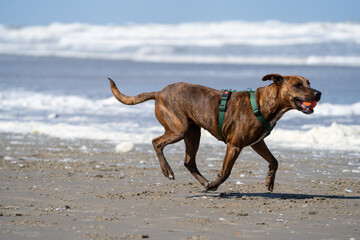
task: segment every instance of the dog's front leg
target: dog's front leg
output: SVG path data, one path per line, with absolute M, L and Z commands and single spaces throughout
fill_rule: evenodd
M 269 191 L 272 192 L 274 188 L 275 177 L 278 166 L 278 162 L 272 154 L 266 145 L 264 141 L 265 140 L 263 140 L 258 143 L 251 146 L 257 153 L 267 161 L 269 162 L 269 170 L 266 179 L 266 187 L 267 185 Z
M 218 187 L 221 184 L 229 177 L 234 164 L 241 150 L 241 148 L 234 146 L 229 143 L 228 142 L 226 152 L 221 171 L 218 175 L 217 179 L 211 182 L 206 186 L 206 190 L 210 190 L 215 191 Z

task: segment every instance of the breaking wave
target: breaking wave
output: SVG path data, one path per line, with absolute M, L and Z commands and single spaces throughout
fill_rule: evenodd
M 80 138 L 96 140 L 106 140 L 114 142 L 150 143 L 152 138 L 163 134 L 163 129 L 154 116 L 154 102 L 149 102 L 134 106 L 128 106 L 118 103 L 114 98 L 94 99 L 79 96 L 59 95 L 18 90 L 12 91 L 0 92 L 0 131 L 27 134 L 42 134 L 58 138 L 73 139 Z M 292 147 L 334 149 L 358 151 L 360 147 L 360 125 L 348 125 L 336 123 L 336 119 L 347 117 L 356 118 L 360 115 L 360 102 L 350 105 L 336 105 L 328 103 L 319 103 L 316 109 L 316 113 L 310 116 L 300 114 L 296 111 L 291 111 L 285 115 L 281 121 L 290 121 L 299 117 L 326 118 L 334 118 L 334 122 L 330 124 L 317 124 L 300 126 L 295 129 L 285 129 L 276 127 L 272 133 L 266 140 L 273 145 Z M 221 144 L 207 132 L 203 132 L 201 142 L 215 144 Z
M 0 24 L 0 53 L 37 56 L 50 56 L 82 58 L 116 59 L 138 61 L 200 63 L 255 64 L 268 65 L 316 65 L 339 66 L 360 66 L 360 23 L 352 22 L 340 22 L 336 23 L 320 22 L 298 23 L 287 23 L 275 21 L 257 22 L 228 21 L 228 22 L 170 24 L 137 24 L 115 25 L 94 25 L 78 23 L 67 24 L 55 23 L 43 26 L 12 27 Z

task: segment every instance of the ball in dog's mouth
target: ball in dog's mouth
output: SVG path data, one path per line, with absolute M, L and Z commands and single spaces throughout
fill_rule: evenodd
M 316 104 L 317 106 L 317 101 L 313 100 L 315 101 L 307 102 L 303 102 L 303 106 L 304 104 L 306 108 L 307 106 L 307 108 L 311 109 L 315 108 Z
M 310 114 L 314 112 L 313 108 L 317 105 L 317 101 L 304 101 L 298 98 L 296 98 L 294 99 L 295 105 L 299 111 L 301 111 L 306 114 Z

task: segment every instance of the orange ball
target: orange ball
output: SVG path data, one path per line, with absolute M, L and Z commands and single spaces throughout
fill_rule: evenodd
M 310 109 L 312 109 L 317 105 L 317 101 L 314 101 L 310 102 L 303 102 L 304 106 L 305 106 Z

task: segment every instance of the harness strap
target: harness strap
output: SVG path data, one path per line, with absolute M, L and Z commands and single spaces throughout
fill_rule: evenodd
M 252 109 L 254 114 L 264 127 L 268 132 L 268 136 L 269 135 L 273 128 L 270 125 L 267 120 L 266 120 L 258 109 L 256 101 L 255 93 L 254 91 L 250 91 L 250 98 Z
M 250 90 L 238 91 L 225 89 L 222 94 L 221 99 L 221 101 L 219 107 L 219 118 L 218 116 L 219 128 L 220 132 L 223 139 L 225 142 L 225 138 L 222 131 L 224 120 L 224 115 L 227 108 L 227 101 L 228 101 L 230 97 L 232 92 L 248 92 L 250 95 L 250 100 L 252 108 L 252 110 L 254 114 L 263 126 L 267 131 L 267 133 L 264 138 L 268 136 L 271 132 L 273 128 L 263 116 L 259 110 L 257 106 L 255 94 L 255 91 Z
M 223 135 L 222 129 L 224 121 L 224 115 L 227 108 L 227 102 L 229 99 L 231 95 L 232 91 L 230 90 L 224 90 L 221 97 L 221 101 L 219 107 L 219 125 L 219 129 L 222 137 L 225 142 L 225 139 Z

